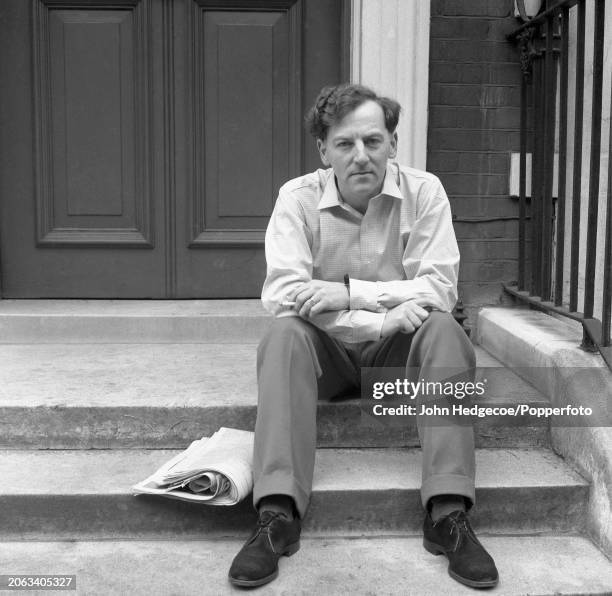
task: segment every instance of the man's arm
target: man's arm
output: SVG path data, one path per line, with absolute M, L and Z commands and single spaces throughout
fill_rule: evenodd
M 267 273 L 262 292 L 262 301 L 265 308 L 277 317 L 288 316 L 299 316 L 298 309 L 281 305 L 282 303 L 295 297 L 297 292 L 306 285 L 313 290 L 311 295 L 303 294 L 301 302 L 306 302 L 316 291 L 316 287 L 334 283 L 312 279 L 312 235 L 307 225 L 301 208 L 295 197 L 281 193 L 277 201 L 267 229 L 265 244 Z M 386 312 L 372 312 L 362 309 L 351 309 L 345 308 L 310 314 L 311 302 L 302 316 L 337 339 L 349 343 L 380 339 Z M 341 291 L 348 297 L 342 283 L 338 282 L 338 286 L 342 285 Z M 324 308 L 323 303 L 318 309 Z
M 417 217 L 404 251 L 402 262 L 407 279 L 375 282 L 350 279 L 350 309 L 364 309 L 375 312 L 392 308 L 411 299 L 421 306 L 427 306 L 438 310 L 451 312 L 457 300 L 457 283 L 459 260 L 459 252 L 453 228 L 449 201 L 441 183 L 436 180 L 417 204 Z

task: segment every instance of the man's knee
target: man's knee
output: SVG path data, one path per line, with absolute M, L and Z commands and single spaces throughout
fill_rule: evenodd
M 470 343 L 468 338 L 465 332 L 457 322 L 452 314 L 447 312 L 432 311 L 427 319 L 423 323 L 419 331 L 432 337 L 449 338 L 455 338 L 460 341 Z
M 475 366 L 475 354 L 472 344 L 464 330 L 455 319 L 451 313 L 446 312 L 432 311 L 417 332 L 420 341 L 432 346 L 436 345 L 443 348 L 444 353 L 460 352 L 462 355 L 470 360 L 473 366 Z
M 270 345 L 279 345 L 289 346 L 294 344 L 296 340 L 301 343 L 306 340 L 312 333 L 312 325 L 299 317 L 283 317 L 279 318 L 275 318 L 266 332 L 258 347 L 259 356 Z

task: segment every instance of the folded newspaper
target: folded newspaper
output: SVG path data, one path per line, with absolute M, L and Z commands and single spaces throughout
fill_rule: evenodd
M 246 497 L 253 488 L 252 461 L 254 438 L 253 432 L 222 427 L 209 438 L 204 437 L 195 441 L 185 450 L 170 460 L 145 480 L 132 487 L 136 494 L 147 494 L 158 495 L 182 500 L 202 502 L 211 505 L 234 505 Z

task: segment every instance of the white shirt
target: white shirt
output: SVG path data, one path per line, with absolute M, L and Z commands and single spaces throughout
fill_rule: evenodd
M 408 300 L 443 311 L 451 311 L 457 299 L 457 281 L 459 262 L 459 252 L 453 228 L 448 198 L 439 179 L 431 174 L 389 161 L 381 193 L 370 200 L 365 214 L 360 213 L 342 200 L 338 193 L 332 169 L 319 170 L 288 182 L 282 186 L 267 229 L 265 243 L 267 275 L 262 292 L 262 301 L 265 308 L 276 316 L 299 316 L 293 309 L 281 306 L 287 295 L 301 284 L 314 279 L 343 282 L 346 273 L 350 278 L 350 310 L 325 312 L 307 319 L 343 343 L 352 343 L 379 340 L 386 310 Z

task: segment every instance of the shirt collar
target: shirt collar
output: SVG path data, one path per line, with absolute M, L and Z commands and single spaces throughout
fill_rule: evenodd
M 398 165 L 392 162 L 388 162 L 384 181 L 381 192 L 378 196 L 387 196 L 400 199 L 405 199 L 402 194 L 398 185 L 399 181 L 399 170 Z M 320 210 L 341 205 L 342 201 L 339 196 L 335 181 L 335 177 L 332 169 L 330 168 L 323 192 L 317 208 Z

